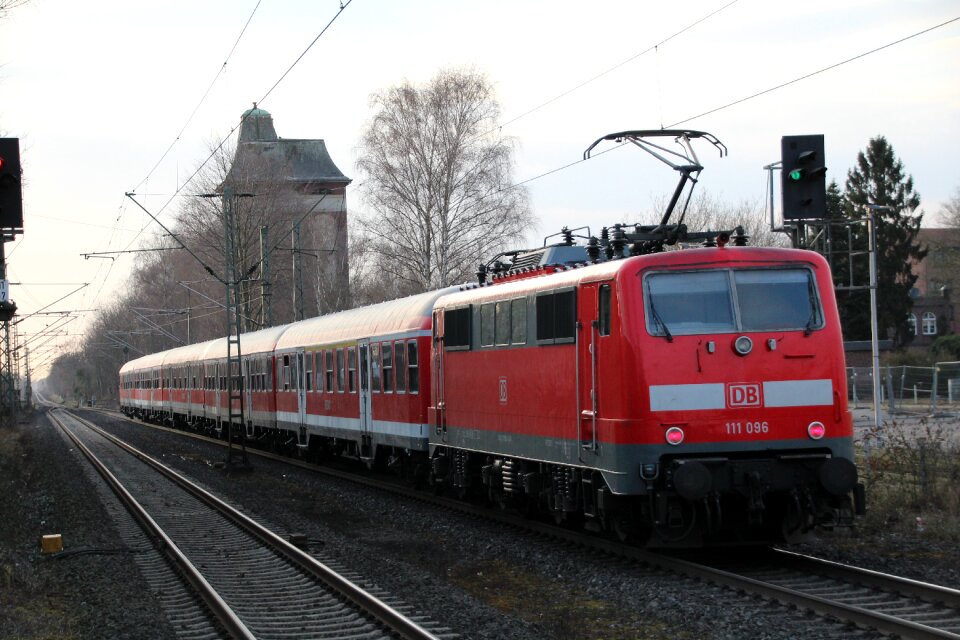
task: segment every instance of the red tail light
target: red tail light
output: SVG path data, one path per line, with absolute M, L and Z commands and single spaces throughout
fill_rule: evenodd
M 666 431 L 665 436 L 666 442 L 671 445 L 678 445 L 683 442 L 685 435 L 683 430 L 679 427 L 671 427 Z
M 808 425 L 807 430 L 808 435 L 811 439 L 816 440 L 822 439 L 826 433 L 826 429 L 822 422 L 814 421 Z

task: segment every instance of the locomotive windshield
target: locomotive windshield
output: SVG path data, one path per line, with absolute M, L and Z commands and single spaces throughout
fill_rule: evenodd
M 664 336 L 743 331 L 809 330 L 822 327 L 823 318 L 812 273 L 804 268 L 782 269 L 734 269 L 682 272 L 665 272 L 649 274 L 645 279 L 645 300 L 648 332 Z

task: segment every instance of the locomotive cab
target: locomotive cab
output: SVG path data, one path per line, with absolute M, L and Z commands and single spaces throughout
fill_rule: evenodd
M 653 543 L 666 545 L 699 537 L 712 543 L 800 539 L 816 526 L 849 525 L 863 504 L 853 460 L 851 418 L 848 410 L 842 341 L 828 266 L 822 258 L 810 252 L 766 249 L 718 248 L 674 253 L 620 280 L 625 304 L 642 305 L 642 313 L 625 313 L 638 322 L 623 329 L 639 343 L 631 368 L 640 384 L 629 414 L 645 416 L 644 436 L 636 446 L 637 483 L 626 491 L 646 496 Z

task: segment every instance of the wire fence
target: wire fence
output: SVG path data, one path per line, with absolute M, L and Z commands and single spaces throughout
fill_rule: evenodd
M 891 411 L 915 412 L 927 414 L 931 413 L 960 411 L 960 362 L 939 362 L 930 367 L 910 366 L 885 366 L 880 368 L 880 401 Z M 873 371 L 871 367 L 847 367 L 849 401 L 853 408 L 873 407 L 874 399 Z

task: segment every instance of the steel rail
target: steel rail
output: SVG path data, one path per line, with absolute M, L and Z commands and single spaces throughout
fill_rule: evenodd
M 766 599 L 812 611 L 822 616 L 832 617 L 881 632 L 919 640 L 934 639 L 960 640 L 960 635 L 865 608 L 846 604 L 702 564 L 630 546 L 617 542 L 496 511 L 372 478 L 306 463 L 270 453 L 251 449 L 250 453 L 260 457 L 296 466 L 313 472 L 388 491 L 420 501 L 560 540 L 615 556 L 625 557 L 650 566 L 760 596 Z M 931 602 L 942 602 L 951 607 L 960 593 L 952 589 L 896 577 L 898 588 L 893 591 Z M 882 574 L 832 562 L 837 573 L 843 568 L 856 571 L 862 585 L 868 580 L 875 580 L 874 587 L 891 591 L 891 584 L 880 584 Z M 136 424 L 225 446 L 223 442 L 206 436 L 151 424 L 123 416 L 127 420 Z M 820 560 L 827 567 L 830 562 Z
M 851 566 L 828 560 L 777 548 L 773 552 L 789 560 L 812 565 L 825 575 L 836 579 L 860 584 L 864 586 L 894 592 L 907 597 L 912 597 L 932 603 L 940 604 L 960 610 L 960 590 L 862 568 Z
M 102 429 L 88 420 L 71 413 L 73 417 L 137 458 L 155 469 L 199 500 L 217 511 L 236 525 L 250 534 L 311 576 L 319 580 L 377 620 L 390 630 L 406 640 L 441 640 L 435 635 L 375 596 L 367 592 L 308 554 L 192 482 L 155 459 Z
M 256 636 L 248 629 L 235 613 L 171 539 L 121 483 L 80 439 L 68 429 L 62 420 L 51 411 L 47 415 L 53 423 L 60 428 L 89 461 L 147 533 L 155 539 L 159 548 L 187 581 L 195 590 L 217 620 L 234 639 L 241 640 L 256 640 Z M 74 415 L 74 419 L 83 420 Z

